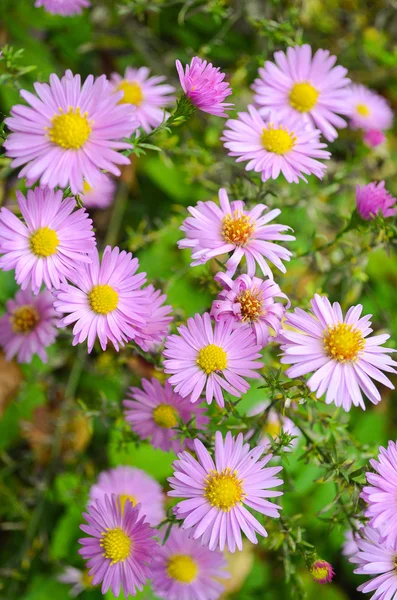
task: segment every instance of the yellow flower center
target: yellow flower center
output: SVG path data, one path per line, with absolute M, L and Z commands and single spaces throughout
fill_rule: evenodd
M 238 479 L 236 471 L 232 472 L 229 467 L 227 468 L 220 473 L 213 471 L 207 476 L 204 491 L 204 495 L 210 503 L 213 506 L 217 507 L 226 512 L 230 511 L 237 503 L 241 502 L 244 497 L 242 485 L 242 481 Z
M 35 231 L 30 237 L 29 241 L 30 247 L 32 251 L 36 256 L 41 257 L 48 257 L 56 253 L 59 244 L 59 240 L 56 231 L 51 229 L 48 227 L 43 227 Z
M 24 305 L 19 307 L 14 310 L 11 316 L 11 326 L 13 331 L 18 334 L 27 334 L 33 331 L 39 323 L 40 319 L 39 313 L 35 307 L 31 305 Z
M 225 216 L 222 222 L 222 226 L 221 235 L 226 242 L 239 246 L 243 246 L 246 244 L 254 230 L 254 228 L 249 217 L 236 211 L 231 215 Z
M 128 499 L 131 503 L 134 507 L 137 503 L 136 499 L 131 495 L 126 494 L 122 494 L 118 497 L 120 498 L 120 502 L 122 513 L 124 513 L 125 505 Z
M 319 96 L 319 92 L 308 82 L 303 82 L 294 84 L 290 92 L 289 97 L 289 102 L 291 106 L 300 112 L 308 112 L 313 109 L 317 102 Z
M 117 91 L 124 91 L 124 96 L 118 103 L 125 103 L 132 104 L 136 106 L 140 106 L 144 98 L 142 90 L 140 85 L 133 81 L 123 80 L 117 87 Z
M 61 115 L 55 115 L 52 119 L 52 127 L 48 129 L 48 134 L 52 142 L 63 148 L 77 150 L 81 148 L 87 141 L 92 130 L 88 120 L 88 113 L 81 114 L 80 108 L 69 108 L 68 112 L 64 113 L 60 109 Z
M 360 330 L 344 323 L 340 323 L 333 326 L 329 326 L 325 332 L 323 340 L 325 349 L 328 356 L 340 362 L 353 361 L 357 359 L 359 354 L 365 347 L 365 341 Z
M 130 554 L 131 547 L 132 543 L 130 537 L 119 527 L 112 529 L 108 529 L 102 533 L 100 544 L 103 548 L 104 551 L 103 555 L 105 558 L 110 559 L 112 564 L 125 560 Z
M 177 554 L 170 557 L 168 561 L 167 568 L 167 573 L 168 577 L 174 579 L 180 583 L 189 584 L 193 582 L 196 578 L 198 573 L 198 566 L 195 560 L 191 556 L 187 555 Z
M 178 422 L 177 418 L 178 414 L 174 407 L 166 404 L 159 404 L 153 411 L 153 418 L 155 422 L 159 427 L 163 428 L 168 429 L 172 428 L 176 426 Z
M 92 192 L 93 188 L 87 181 L 84 181 L 83 186 L 83 194 L 88 194 L 88 193 Z
M 118 305 L 118 301 L 119 297 L 117 292 L 109 285 L 105 284 L 106 285 L 96 285 L 91 291 L 88 296 L 89 303 L 92 310 L 98 314 L 107 314 L 111 312 L 116 309 Z
M 356 110 L 359 115 L 366 117 L 370 115 L 370 111 L 368 107 L 364 104 L 359 104 L 356 106 Z
M 82 576 L 82 582 L 83 584 L 86 588 L 93 587 L 92 584 L 93 576 L 90 576 L 88 570 L 84 570 Z
M 317 566 L 311 568 L 311 573 L 314 579 L 317 580 L 321 580 L 325 579 L 329 575 L 329 571 L 327 567 L 323 566 Z
M 242 320 L 244 322 L 256 321 L 263 314 L 261 297 L 259 293 L 254 291 L 249 290 L 245 290 L 236 298 L 236 302 L 240 303 L 240 308 Z
M 268 434 L 272 437 L 276 437 L 280 435 L 281 429 L 281 423 L 279 419 L 278 419 L 274 421 L 269 421 L 265 424 L 263 428 L 263 432 L 264 434 Z
M 227 356 L 225 351 L 221 347 L 211 344 L 199 350 L 198 356 L 196 361 L 199 367 L 208 375 L 216 371 L 221 371 L 227 368 Z
M 261 137 L 264 148 L 269 152 L 283 155 L 290 151 L 294 146 L 297 139 L 293 132 L 290 133 L 286 127 L 285 129 L 282 125 L 277 128 L 270 124 L 263 129 Z

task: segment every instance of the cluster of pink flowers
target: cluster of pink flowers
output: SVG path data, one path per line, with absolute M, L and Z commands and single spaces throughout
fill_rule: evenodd
M 397 373 L 392 349 L 383 346 L 389 334 L 372 335 L 370 315 L 362 316 L 362 305 L 352 306 L 344 316 L 340 304 L 316 293 L 309 312 L 297 308 L 289 314 L 290 302 L 274 279 L 273 269 L 284 273 L 292 254 L 283 244 L 294 241 L 291 228 L 274 221 L 282 211 L 259 203 L 250 208 L 241 200 L 230 201 L 226 189 L 219 189 L 219 203 L 209 200 L 188 208 L 189 215 L 180 227 L 184 235 L 178 248 L 191 250 L 192 268 L 214 259 L 223 270 L 213 277 L 221 288 L 209 311 L 190 318 L 170 335 L 171 311 L 163 294 L 147 281 L 132 253 L 108 245 L 100 256 L 89 214 L 76 203 L 75 195 L 89 208 L 107 208 L 112 203 L 121 166 L 129 164 L 130 138 L 152 131 L 168 116 L 164 109 L 175 101 L 175 88 L 143 68 L 127 68 L 124 75 L 82 79 L 68 70 L 61 79 L 51 74 L 49 84 L 35 83 L 35 94 L 22 90 L 21 95 L 28 105 L 15 105 L 6 123 L 11 132 L 4 144 L 14 168 L 23 167 L 18 176 L 39 187 L 16 195 L 22 220 L 6 207 L 0 210 L 0 269 L 13 271 L 20 288 L 0 319 L 0 341 L 7 358 L 29 363 L 35 353 L 43 360 L 59 329 L 73 325 L 73 345 L 86 343 L 90 354 L 97 339 L 103 351 L 111 343 L 117 351 L 133 340 L 144 353 L 162 350 L 167 381 L 160 383 L 161 373 L 131 389 L 123 403 L 126 420 L 135 436 L 157 448 L 178 454 L 168 496 L 178 498 L 173 515 L 183 523 L 167 532 L 160 528 L 161 548 L 154 530 L 165 518 L 162 487 L 139 469 L 123 466 L 102 473 L 90 492 L 80 549 L 93 585 L 102 584 L 102 593 L 134 595 L 150 578 L 157 597 L 172 600 L 203 600 L 216 600 L 222 594 L 225 562 L 222 551 L 242 550 L 242 531 L 253 544 L 268 532 L 254 513 L 277 519 L 281 507 L 270 500 L 279 496 L 281 466 L 270 466 L 268 433 L 279 435 L 282 429 L 294 438 L 290 450 L 298 444 L 299 431 L 291 420 L 261 404 L 249 416 L 267 410 L 267 423 L 256 447 L 249 444 L 252 434 L 215 433 L 214 447 L 204 445 L 209 418 L 204 402 L 225 408 L 225 393 L 240 399 L 263 368 L 262 351 L 270 343 L 279 343 L 288 378 L 311 375 L 306 384 L 316 396 L 349 412 L 352 405 L 365 409 L 364 396 L 375 405 L 382 399 L 373 380 L 393 389 L 385 373 Z M 345 68 L 335 65 L 336 58 L 323 49 L 314 54 L 307 44 L 274 54 L 275 63 L 267 61 L 253 85 L 255 103 L 226 123 L 221 140 L 230 154 L 265 181 L 283 176 L 288 183 L 307 182 L 307 176 L 323 177 L 330 154 L 320 136 L 332 143 L 349 116 L 352 127 L 364 130 L 368 143 L 375 145 L 391 124 L 393 115 L 385 100 L 361 86 L 351 86 Z M 381 574 L 360 588 L 364 591 L 380 589 L 373 598 L 389 600 L 396 591 L 395 560 L 397 548 L 397 447 L 391 441 L 387 450 L 383 449 L 363 491 L 369 525 L 355 541 L 353 561 L 359 564 L 357 573 Z M 224 118 L 233 105 L 224 101 L 233 93 L 221 70 L 196 56 L 189 65 L 176 64 L 187 106 Z M 380 182 L 357 188 L 357 211 L 364 220 L 396 215 L 395 201 Z M 90 5 L 88 0 L 36 0 L 52 13 L 73 14 Z M 319 558 L 311 566 L 312 577 L 321 584 L 333 580 L 333 566 Z M 73 568 L 62 577 L 82 587 Z M 383 558 L 375 565 L 377 552 Z

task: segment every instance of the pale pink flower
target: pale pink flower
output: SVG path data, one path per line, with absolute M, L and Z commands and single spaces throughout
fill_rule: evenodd
M 139 125 L 131 105 L 118 103 L 124 92 L 114 93 L 112 86 L 104 74 L 96 79 L 91 75 L 81 85 L 81 77 L 67 70 L 61 80 L 54 74 L 50 75 L 50 84 L 34 83 L 36 95 L 21 89 L 21 95 L 30 106 L 16 105 L 11 110 L 11 116 L 4 121 L 11 131 L 4 143 L 6 155 L 14 159 L 11 164 L 15 168 L 25 165 L 19 174 L 20 178 L 26 177 L 31 185 L 39 179 L 42 186 L 65 188 L 70 185 L 73 194 L 83 192 L 84 180 L 93 188 L 100 182 L 101 169 L 107 171 L 117 176 L 121 174 L 117 165 L 130 164 L 129 159 L 117 150 L 131 149 L 131 144 L 121 141 L 130 135 Z
M 165 76 L 154 76 L 150 77 L 150 70 L 146 67 L 135 68 L 127 67 L 123 77 L 117 73 L 113 73 L 111 78 L 115 91 L 122 91 L 124 95 L 120 101 L 120 103 L 132 104 L 135 108 L 135 116 L 143 130 L 148 133 L 162 122 L 165 114 L 164 109 L 175 101 L 175 97 L 170 95 L 175 91 L 174 87 L 165 83 Z
M 300 179 L 307 183 L 306 175 L 314 174 L 319 180 L 323 178 L 326 167 L 320 160 L 328 160 L 331 156 L 330 152 L 323 150 L 328 146 L 320 141 L 320 131 L 306 126 L 299 118 L 288 116 L 282 116 L 277 113 L 269 113 L 262 117 L 256 109 L 250 105 L 247 112 L 240 112 L 237 119 L 229 119 L 226 123 L 226 128 L 221 139 L 230 156 L 236 157 L 236 162 L 247 162 L 245 170 L 260 173 L 262 181 L 279 178 L 280 172 L 289 183 L 298 183 Z
M 178 242 L 178 248 L 192 248 L 192 260 L 191 266 L 201 265 L 213 258 L 226 254 L 232 254 L 225 264 L 228 276 L 232 277 L 244 257 L 246 261 L 246 269 L 250 277 L 254 277 L 257 264 L 265 276 L 273 279 L 273 275 L 267 261 L 273 264 L 282 272 L 287 272 L 282 261 L 289 261 L 292 253 L 274 241 L 292 241 L 296 238 L 286 233 L 291 227 L 278 224 L 270 224 L 281 212 L 278 208 L 262 214 L 269 209 L 264 204 L 257 204 L 250 210 L 246 209 L 243 201 L 239 200 L 230 202 L 226 190 L 222 188 L 219 191 L 219 207 L 214 201 L 200 202 L 194 207 L 187 207 L 191 216 L 186 219 L 180 229 L 185 233 L 185 238 Z
M 194 57 L 189 65 L 185 65 L 185 71 L 179 59 L 176 62 L 176 66 L 183 91 L 195 107 L 204 112 L 222 117 L 227 117 L 225 110 L 229 110 L 234 104 L 224 102 L 225 98 L 233 93 L 228 83 L 224 81 L 225 74 L 221 72 L 219 67 L 217 68 L 198 57 Z
M 320 130 L 329 141 L 336 139 L 338 135 L 336 128 L 342 128 L 346 126 L 346 121 L 337 115 L 347 114 L 346 101 L 346 87 L 351 82 L 346 76 L 348 70 L 341 66 L 334 66 L 337 58 L 331 55 L 328 50 L 318 49 L 312 57 L 312 48 L 307 43 L 301 46 L 289 47 L 286 53 L 279 51 L 274 54 L 275 65 L 272 61 L 266 61 L 264 67 L 259 69 L 259 78 L 255 80 L 252 88 L 256 92 L 254 99 L 260 107 L 259 112 L 266 115 L 270 108 L 282 117 L 295 117 Z

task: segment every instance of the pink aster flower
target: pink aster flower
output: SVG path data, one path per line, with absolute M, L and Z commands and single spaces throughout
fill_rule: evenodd
M 228 150 L 229 156 L 237 157 L 236 162 L 247 162 L 245 170 L 260 173 L 263 182 L 272 179 L 277 179 L 281 172 L 289 183 L 298 183 L 300 178 L 307 183 L 306 175 L 314 174 L 317 178 L 322 179 L 327 166 L 318 160 L 326 160 L 330 158 L 330 152 L 323 150 L 328 146 L 320 141 L 320 131 L 308 127 L 299 118 L 288 116 L 282 116 L 277 113 L 269 113 L 263 118 L 255 108 L 250 105 L 247 112 L 238 113 L 238 119 L 229 119 L 226 123 L 226 128 L 221 139 Z
M 368 337 L 372 331 L 370 319 L 371 315 L 361 317 L 362 305 L 352 306 L 344 317 L 339 303 L 331 304 L 327 298 L 316 294 L 311 303 L 312 313 L 308 313 L 298 308 L 291 314 L 287 314 L 285 325 L 293 328 L 299 332 L 284 329 L 279 335 L 282 345 L 283 355 L 281 363 L 294 365 L 285 372 L 288 377 L 294 378 L 313 373 L 307 383 L 311 391 L 319 398 L 326 392 L 326 404 L 334 402 L 337 407 L 341 406 L 348 412 L 352 404 L 366 410 L 361 391 L 365 394 L 374 405 L 382 399 L 372 380 L 373 379 L 394 390 L 392 383 L 381 371 L 396 373 L 394 368 L 397 364 L 388 354 L 395 351 L 381 346 L 390 336 L 386 334 Z
M 140 328 L 134 341 L 146 352 L 151 352 L 156 350 L 163 342 L 169 331 L 169 325 L 173 320 L 173 316 L 168 313 L 172 313 L 172 306 L 163 304 L 166 300 L 166 294 L 161 294 L 161 290 L 156 290 L 152 284 L 143 290 L 147 293 L 146 300 L 147 306 L 150 307 L 150 317 L 146 325 Z
M 213 552 L 201 545 L 198 541 L 191 538 L 187 532 L 173 525 L 170 535 L 164 545 L 158 548 L 152 564 L 152 587 L 156 596 L 165 600 L 217 600 L 224 591 L 224 587 L 218 580 L 229 576 L 225 570 L 227 563 L 221 552 L 217 551 Z
M 253 544 L 257 543 L 256 533 L 266 537 L 267 533 L 265 529 L 247 508 L 261 513 L 269 517 L 278 518 L 280 507 L 265 499 L 280 496 L 282 492 L 269 489 L 283 484 L 282 480 L 274 477 L 283 467 L 265 467 L 273 455 L 269 454 L 261 459 L 265 449 L 264 445 L 250 449 L 249 444 L 244 444 L 242 433 L 233 438 L 229 431 L 223 441 L 221 432 L 217 431 L 215 437 L 215 461 L 201 442 L 197 438 L 194 442 L 197 460 L 187 452 L 183 452 L 178 455 L 178 460 L 174 462 L 175 475 L 168 480 L 172 489 L 167 495 L 185 499 L 177 504 L 174 510 L 178 519 L 183 519 L 183 529 L 192 529 L 192 538 L 199 539 L 211 550 L 228 548 L 233 553 L 237 547 L 241 552 L 242 546 L 241 530 Z
M 124 94 L 120 102 L 130 104 L 136 107 L 135 116 L 138 120 L 141 127 L 148 133 L 162 122 L 164 118 L 164 107 L 168 106 L 175 101 L 175 97 L 169 95 L 176 91 L 174 87 L 163 82 L 166 80 L 165 76 L 154 76 L 150 77 L 150 70 L 146 67 L 137 68 L 127 67 L 125 71 L 124 77 L 114 72 L 111 78 L 115 91 L 122 91 Z
M 212 258 L 229 253 L 233 253 L 226 263 L 227 275 L 232 277 L 244 256 L 246 260 L 248 276 L 254 277 L 257 263 L 264 275 L 273 279 L 273 274 L 265 258 L 283 272 L 287 271 L 282 261 L 290 261 L 291 253 L 287 250 L 273 241 L 294 241 L 295 237 L 282 233 L 291 229 L 289 226 L 275 224 L 267 225 L 282 212 L 278 209 L 274 209 L 261 216 L 267 208 L 264 204 L 257 204 L 252 210 L 245 210 L 245 202 L 238 200 L 230 203 L 226 190 L 221 188 L 219 192 L 220 207 L 212 201 L 198 203 L 196 207 L 187 207 L 192 216 L 186 219 L 180 229 L 185 233 L 185 239 L 178 241 L 178 248 L 192 248 L 192 267 L 205 263 Z
M 225 98 L 232 94 L 232 90 L 227 82 L 224 81 L 225 74 L 221 72 L 219 67 L 217 68 L 198 57 L 194 57 L 191 61 L 190 65 L 186 65 L 184 70 L 180 61 L 176 60 L 176 66 L 182 88 L 185 94 L 190 100 L 195 107 L 204 112 L 222 117 L 227 117 L 225 110 L 229 110 L 234 104 L 224 102 Z
M 134 110 L 129 104 L 117 104 L 124 94 L 120 91 L 114 94 L 112 86 L 103 75 L 96 79 L 91 74 L 82 85 L 80 75 L 74 76 L 68 69 L 61 80 L 54 74 L 50 75 L 50 84 L 34 83 L 37 96 L 25 90 L 21 90 L 21 95 L 31 107 L 17 105 L 12 108 L 11 116 L 4 121 L 12 132 L 4 143 L 7 156 L 13 158 L 12 167 L 16 168 L 25 165 L 19 174 L 19 178 L 26 177 L 31 185 L 39 179 L 43 186 L 65 188 L 70 185 L 72 192 L 76 194 L 83 191 L 84 179 L 93 188 L 99 183 L 101 170 L 105 170 L 115 175 L 121 175 L 117 165 L 129 163 L 129 159 L 117 151 L 131 148 L 130 144 L 121 141 L 124 137 L 128 137 L 139 125 L 134 115 Z
M 356 588 L 363 593 L 376 592 L 370 597 L 374 600 L 396 600 L 397 594 L 397 576 L 396 565 L 397 545 L 383 541 L 377 530 L 367 526 L 364 528 L 362 536 L 357 538 L 357 543 L 358 549 L 357 553 L 350 558 L 350 561 L 359 565 L 354 572 L 356 574 L 373 576 L 370 580 Z
M 15 355 L 19 363 L 30 363 L 34 354 L 38 355 L 43 362 L 47 362 L 46 348 L 55 341 L 57 334 L 56 322 L 57 316 L 53 306 L 53 298 L 50 292 L 45 291 L 34 297 L 29 290 L 19 290 L 14 299 L 7 300 L 6 307 L 6 312 L 0 319 L 0 345 L 4 350 L 7 360 L 11 360 Z
M 100 473 L 97 483 L 92 486 L 90 490 L 90 503 L 94 502 L 98 499 L 103 501 L 106 494 L 110 496 L 114 494 L 119 497 L 122 510 L 124 510 L 126 501 L 129 500 L 133 506 L 139 504 L 139 517 L 145 517 L 145 519 L 151 526 L 155 526 L 165 519 L 164 502 L 162 488 L 158 482 L 140 469 L 127 466 L 120 466 Z
M 58 581 L 62 583 L 71 585 L 72 586 L 68 594 L 72 597 L 76 597 L 84 591 L 93 587 L 91 583 L 92 578 L 88 575 L 88 571 L 82 570 L 69 566 L 64 569 L 64 570 L 57 578 Z
M 91 263 L 91 258 L 87 255 L 95 250 L 96 243 L 91 220 L 84 209 L 74 210 L 77 204 L 73 198 L 62 200 L 63 194 L 61 190 L 54 192 L 49 189 L 37 188 L 27 191 L 27 199 L 20 191 L 16 192 L 18 203 L 24 223 L 6 208 L 0 209 L 0 255 L 0 268 L 6 271 L 15 269 L 15 278 L 23 290 L 29 286 L 37 295 L 43 283 L 49 289 L 58 289 L 82 263 Z
M 263 363 L 255 361 L 260 357 L 260 346 L 256 344 L 255 336 L 250 329 L 233 329 L 233 322 L 216 322 L 214 328 L 209 313 L 188 318 L 187 325 L 183 325 L 178 328 L 179 335 L 172 334 L 166 338 L 164 354 L 166 358 L 164 362 L 164 369 L 165 373 L 171 374 L 169 381 L 176 391 L 184 398 L 190 395 L 190 402 L 196 402 L 205 388 L 206 400 L 209 405 L 214 397 L 219 406 L 224 407 L 223 389 L 235 397 L 239 397 L 249 389 L 250 385 L 244 378 L 258 378 L 259 374 L 255 370 L 263 368 Z
M 82 9 L 90 6 L 90 0 L 36 0 L 35 7 L 43 7 L 48 13 L 64 16 L 70 16 L 76 14 L 81 14 Z
M 279 286 L 271 279 L 264 280 L 256 277 L 251 278 L 247 275 L 241 275 L 234 280 L 224 273 L 218 273 L 214 278 L 222 285 L 223 289 L 218 295 L 218 299 L 213 302 L 210 315 L 217 321 L 222 320 L 232 320 L 234 327 L 244 328 L 249 327 L 255 333 L 257 344 L 263 347 L 267 345 L 271 336 L 276 336 L 280 329 L 285 310 L 284 306 L 279 302 L 273 301 L 276 296 L 287 300 L 287 309 L 291 305 L 286 295 L 282 293 Z
M 367 508 L 364 512 L 364 516 L 370 519 L 368 524 L 372 527 L 378 529 L 382 539 L 386 539 L 390 543 L 397 544 L 397 443 L 390 440 L 387 449 L 380 447 L 380 452 L 377 461 L 372 459 L 370 463 L 375 472 L 367 472 L 366 475 L 368 485 L 364 487 L 361 496 L 367 504 Z
M 152 380 L 142 379 L 141 383 L 143 388 L 130 387 L 128 394 L 129 399 L 123 401 L 126 421 L 130 424 L 131 428 L 140 438 L 145 440 L 149 439 L 154 448 L 159 448 L 164 451 L 171 450 L 176 453 L 180 452 L 184 447 L 192 448 L 192 441 L 187 438 L 183 444 L 177 438 L 178 419 L 186 424 L 195 419 L 192 426 L 199 430 L 204 430 L 210 420 L 205 414 L 205 409 L 199 405 L 192 404 L 188 398 L 184 398 L 174 391 L 168 380 L 163 387 L 154 377 Z
M 95 187 L 90 186 L 87 182 L 84 182 L 83 191 L 80 195 L 80 198 L 85 207 L 95 209 L 105 209 L 111 206 L 114 200 L 116 188 L 116 184 L 112 178 L 102 173 L 100 173 Z
M 366 145 L 372 148 L 374 148 L 384 143 L 386 137 L 384 133 L 382 131 L 374 129 L 370 129 L 364 133 L 363 140 Z
M 279 438 L 282 429 L 286 433 L 294 437 L 289 446 L 286 446 L 282 449 L 286 452 L 290 452 L 297 447 L 301 434 L 300 430 L 296 427 L 293 421 L 276 410 L 272 408 L 268 410 L 269 404 L 268 400 L 256 404 L 253 408 L 248 411 L 247 416 L 251 417 L 261 415 L 266 411 L 266 420 L 263 425 L 261 435 L 258 443 L 266 448 L 271 448 L 269 436 L 274 439 Z M 246 440 L 251 439 L 253 431 L 249 431 L 246 436 Z
M 335 575 L 332 565 L 324 560 L 321 559 L 314 561 L 310 568 L 310 571 L 312 575 L 313 579 L 316 583 L 323 584 L 330 583 Z
M 346 100 L 349 111 L 349 115 L 351 120 L 351 126 L 356 129 L 371 130 L 376 130 L 383 131 L 391 128 L 394 114 L 387 101 L 375 92 L 362 85 L 353 85 L 349 88 L 349 92 Z
M 149 313 L 146 302 L 147 294 L 141 288 L 146 279 L 146 273 L 136 273 L 139 266 L 138 258 L 131 258 L 133 254 L 106 246 L 101 263 L 97 252 L 92 254 L 92 264 L 83 264 L 80 270 L 73 274 L 73 285 L 69 284 L 63 286 L 61 290 L 55 292 L 56 299 L 54 306 L 58 312 L 68 314 L 60 321 L 59 326 L 64 327 L 75 322 L 73 330 L 74 337 L 73 345 L 84 342 L 87 338 L 88 346 L 88 353 L 92 350 L 96 338 L 98 336 L 102 350 L 106 349 L 108 340 L 112 343 L 117 351 L 129 341 L 135 338 L 139 327 L 146 326 Z
M 346 78 L 347 70 L 341 66 L 334 66 L 337 58 L 331 55 L 328 50 L 318 49 L 313 57 L 310 45 L 305 44 L 301 46 L 289 47 L 286 53 L 279 51 L 274 54 L 275 63 L 266 60 L 264 67 L 259 69 L 259 78 L 255 80 L 252 87 L 256 94 L 254 98 L 260 107 L 259 112 L 267 115 L 269 108 L 282 117 L 298 118 L 305 123 L 320 130 L 329 141 L 336 139 L 338 135 L 336 128 L 346 127 L 346 121 L 336 114 L 347 114 L 346 105 L 346 86 L 350 84 L 350 79 Z
M 82 514 L 88 524 L 79 526 L 89 537 L 82 538 L 78 541 L 82 546 L 79 552 L 87 562 L 93 586 L 102 582 L 102 593 L 105 594 L 109 588 L 117 598 L 121 588 L 126 597 L 130 594 L 135 596 L 137 588 L 140 592 L 151 574 L 149 566 L 158 545 L 153 538 L 153 531 L 148 524 L 144 522 L 144 518 L 139 516 L 140 510 L 139 505 L 134 507 L 128 499 L 122 511 L 120 501 L 115 494 L 111 496 L 105 495 L 104 500 L 97 500 L 88 507 L 88 512 Z
M 393 208 L 397 201 L 385 188 L 385 181 L 378 182 L 380 183 L 372 182 L 360 188 L 357 184 L 356 191 L 356 197 L 357 209 L 361 217 L 365 220 L 373 220 L 380 211 L 385 218 L 397 215 L 397 208 Z

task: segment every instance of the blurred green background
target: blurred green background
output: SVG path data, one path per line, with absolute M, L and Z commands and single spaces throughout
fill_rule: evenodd
M 345 129 L 330 147 L 333 156 L 323 183 L 311 177 L 308 184 L 290 185 L 280 179 L 263 185 L 228 158 L 219 139 L 225 121 L 197 113 L 188 123 L 156 137 L 156 143 L 163 151 L 133 159 L 119 181 L 115 205 L 108 210 L 92 212 L 99 242 L 110 241 L 134 252 L 151 282 L 166 291 L 178 324 L 196 312 L 208 310 L 217 290 L 212 281 L 216 265 L 189 268 L 189 253 L 176 248 L 187 206 L 200 200 L 215 199 L 219 187 L 225 186 L 233 197 L 256 203 L 259 197 L 269 206 L 283 210 L 279 221 L 294 228 L 297 241 L 289 246 L 295 254 L 284 277 L 276 273 L 276 279 L 293 304 L 306 308 L 314 292 L 324 292 L 345 307 L 362 302 L 365 313 L 373 314 L 374 330 L 388 330 L 397 342 L 396 284 L 397 266 L 385 229 L 351 232 L 324 252 L 315 252 L 343 228 L 355 207 L 355 185 L 385 179 L 388 190 L 397 196 L 397 136 L 392 131 L 383 145 L 372 151 L 363 144 L 360 133 Z M 20 87 L 31 90 L 34 80 L 46 81 L 52 71 L 61 76 L 67 67 L 82 75 L 122 72 L 127 65 L 150 67 L 154 74 L 164 74 L 179 89 L 174 63 L 176 58 L 186 62 L 195 55 L 207 58 L 227 72 L 237 109 L 244 109 L 252 99 L 251 85 L 258 67 L 277 50 L 302 41 L 330 50 L 349 71 L 351 78 L 380 92 L 397 108 L 397 17 L 394 2 L 353 0 L 302 1 L 226 0 L 129 0 L 111 1 L 91 0 L 93 6 L 79 17 L 65 18 L 48 15 L 31 0 L 2 0 L 0 7 L 0 46 L 7 44 L 24 51 L 10 71 L 0 61 L 0 120 L 18 100 Z M 153 366 L 130 349 L 120 356 L 110 350 L 87 357 L 85 348 L 72 349 L 70 331 L 62 331 L 50 353 L 46 366 L 37 359 L 27 366 L 6 363 L 0 354 L 0 598 L 7 600 L 65 600 L 70 589 L 56 579 L 66 564 L 84 568 L 77 553 L 80 523 L 89 488 L 101 470 L 120 464 L 138 465 L 166 485 L 174 457 L 142 443 L 138 448 L 129 438 L 129 432 L 122 418 L 121 403 L 126 387 L 153 373 Z M 331 529 L 325 509 L 335 496 L 334 481 L 318 482 L 324 473 L 314 460 L 303 461 L 304 444 L 301 439 L 298 449 L 283 462 L 285 480 L 283 506 L 290 517 L 300 513 L 306 539 L 336 568 L 334 584 L 320 587 L 323 600 L 345 600 L 361 597 L 355 589 L 361 579 L 352 574 L 352 566 L 341 555 L 344 527 Z M 280 554 L 263 545 L 235 557 L 232 568 L 235 589 L 230 598 L 281 600 L 296 598 L 285 582 Z M 356 442 L 373 456 L 378 446 L 396 438 L 397 410 L 396 395 L 383 388 L 383 402 L 365 412 L 354 408 L 349 416 L 336 414 Z M 13 206 L 16 188 L 23 189 L 7 159 L 0 157 L 0 203 Z M 16 289 L 12 274 L 0 272 L 0 312 Z M 316 598 L 320 591 L 297 556 L 296 565 L 310 600 Z M 266 396 L 266 391 L 253 387 L 238 408 L 243 412 Z M 265 353 L 265 369 L 277 366 L 277 348 Z M 83 600 L 101 599 L 98 588 L 81 593 Z M 153 598 L 149 589 L 137 597 Z

